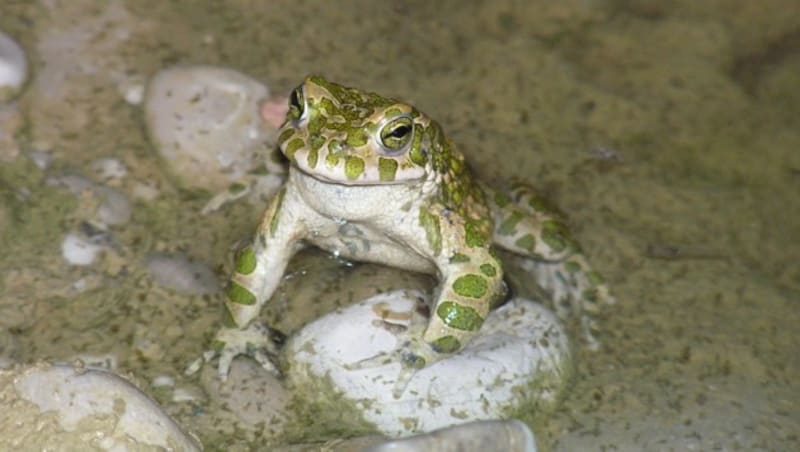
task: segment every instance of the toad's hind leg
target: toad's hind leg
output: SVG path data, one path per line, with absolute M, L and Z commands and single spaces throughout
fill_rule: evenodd
M 550 205 L 527 184 L 514 182 L 508 194 L 484 187 L 495 223 L 493 240 L 498 246 L 531 259 L 525 259 L 521 266 L 533 274 L 538 284 L 552 296 L 556 313 L 563 320 L 575 315 L 579 316 L 585 339 L 590 348 L 597 348 L 599 344 L 593 333 L 596 323 L 595 316 L 599 311 L 599 304 L 610 304 L 615 301 L 599 273 L 593 270 L 577 243 L 571 236 L 564 220 L 564 215 Z

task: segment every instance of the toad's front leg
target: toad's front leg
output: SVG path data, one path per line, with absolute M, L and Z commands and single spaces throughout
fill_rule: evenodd
M 466 240 L 467 235 L 463 222 L 440 221 L 444 216 L 432 216 L 428 217 L 435 225 L 427 225 L 426 230 L 441 281 L 436 291 L 430 317 L 426 319 L 418 315 L 412 315 L 411 324 L 406 332 L 397 335 L 402 341 L 398 348 L 391 352 L 372 357 L 347 367 L 353 369 L 382 365 L 390 361 L 401 362 L 402 369 L 392 392 L 396 399 L 400 397 L 411 379 L 417 371 L 461 350 L 470 339 L 477 334 L 490 310 L 505 294 L 502 265 L 490 251 L 488 240 Z
M 279 372 L 273 361 L 276 354 L 275 332 L 255 321 L 264 304 L 273 294 L 295 249 L 295 244 L 306 235 L 298 214 L 296 194 L 289 186 L 284 186 L 272 199 L 251 243 L 237 253 L 234 270 L 225 292 L 225 307 L 222 327 L 215 336 L 211 350 L 205 353 L 201 363 L 219 356 L 218 372 L 221 379 L 226 380 L 232 360 L 239 355 L 245 354 L 253 357 L 265 368 L 274 373 Z M 198 364 L 189 367 L 193 370 Z

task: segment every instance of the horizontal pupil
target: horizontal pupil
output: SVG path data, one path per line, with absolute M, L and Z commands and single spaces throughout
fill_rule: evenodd
M 407 134 L 409 129 L 408 126 L 402 125 L 392 130 L 390 134 L 392 137 L 399 138 Z

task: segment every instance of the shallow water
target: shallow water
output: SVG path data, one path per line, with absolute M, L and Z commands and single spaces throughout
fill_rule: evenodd
M 140 265 L 148 251 L 181 251 L 225 273 L 231 245 L 252 231 L 260 212 L 243 202 L 219 215 L 198 217 L 208 194 L 182 191 L 157 159 L 145 135 L 140 109 L 122 102 L 115 73 L 144 77 L 174 63 L 208 63 L 232 67 L 266 82 L 274 92 L 286 92 L 311 71 L 340 82 L 405 99 L 440 121 L 483 179 L 499 181 L 511 176 L 529 179 L 565 211 L 590 260 L 603 271 L 619 301 L 605 310 L 599 333 L 604 345 L 599 353 L 579 352 L 579 374 L 557 413 L 529 417 L 543 450 L 555 449 L 668 450 L 694 440 L 700 449 L 791 450 L 800 442 L 800 309 L 800 7 L 794 0 L 677 2 L 637 1 L 402 1 L 225 1 L 203 8 L 198 1 L 81 1 L 6 3 L 0 7 L 0 29 L 16 37 L 30 53 L 35 73 L 48 64 L 77 65 L 67 80 L 45 80 L 18 99 L 27 121 L 18 136 L 19 152 L 0 152 L 0 317 L 19 340 L 18 360 L 69 359 L 79 355 L 116 354 L 118 369 L 145 381 L 166 373 L 183 382 L 182 367 L 203 349 L 216 328 L 221 301 L 215 296 L 178 296 L 154 285 Z M 34 150 L 50 150 L 55 160 L 47 174 L 68 171 L 89 174 L 89 161 L 112 155 L 128 164 L 131 179 L 153 183 L 161 193 L 154 201 L 135 201 L 132 220 L 113 233 L 118 249 L 90 268 L 68 267 L 58 247 L 65 232 L 80 223 L 85 206 L 71 194 L 43 183 L 46 176 L 24 156 Z M 248 437 L 195 422 L 191 409 L 164 399 L 161 403 L 207 442 L 245 448 Z M 293 267 L 320 291 L 329 290 L 343 270 L 322 255 L 311 253 Z M 290 331 L 302 321 L 288 300 L 301 290 L 289 282 L 266 315 Z M 81 53 L 64 52 L 65 42 L 80 43 Z M 71 287 L 79 279 L 91 289 L 80 292 Z M 403 284 L 396 276 L 382 279 L 387 286 Z M 328 300 L 327 309 L 346 300 Z

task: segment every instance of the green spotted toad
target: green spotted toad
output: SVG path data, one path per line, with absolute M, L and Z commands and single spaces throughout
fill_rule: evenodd
M 279 132 L 278 145 L 291 164 L 287 181 L 270 203 L 250 245 L 239 252 L 226 294 L 226 318 L 215 342 L 215 353 L 220 353 L 219 374 L 224 380 L 233 356 L 246 353 L 255 357 L 264 366 L 274 371 L 266 328 L 253 321 L 280 281 L 290 258 L 304 241 L 350 260 L 374 262 L 435 275 L 439 281 L 430 311 L 415 340 L 407 341 L 388 359 L 399 359 L 404 370 L 398 381 L 410 379 L 414 371 L 458 351 L 477 333 L 491 308 L 504 298 L 503 268 L 492 248 L 497 246 L 533 259 L 537 281 L 557 297 L 555 306 L 570 306 L 580 313 L 586 338 L 595 345 L 590 329 L 598 303 L 613 301 L 599 275 L 592 270 L 558 215 L 529 186 L 513 182 L 507 192 L 497 191 L 477 181 L 460 153 L 442 131 L 440 125 L 409 104 L 334 83 L 319 76 L 310 76 L 291 93 L 286 120 Z

